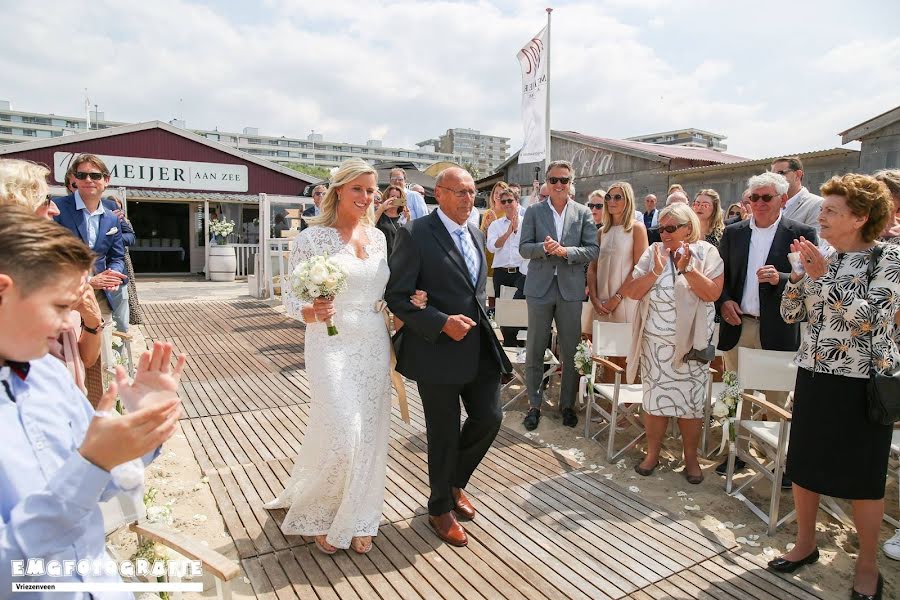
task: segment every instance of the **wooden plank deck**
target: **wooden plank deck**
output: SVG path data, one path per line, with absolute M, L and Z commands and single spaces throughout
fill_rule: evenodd
M 257 301 L 150 304 L 144 308 L 147 338 L 168 341 L 190 355 L 182 386 L 186 416 L 181 423 L 186 437 L 209 483 L 254 591 L 259 598 L 387 599 L 524 598 L 672 598 L 811 599 L 820 597 L 791 580 L 780 578 L 726 546 L 713 534 L 675 516 L 540 445 L 504 428 L 468 486 L 480 514 L 466 526 L 470 542 L 464 550 L 443 544 L 427 527 L 427 448 L 421 404 L 415 386 L 407 386 L 412 422 L 404 423 L 395 407 L 392 419 L 386 493 L 381 529 L 368 556 L 345 551 L 327 557 L 301 536 L 285 536 L 279 528 L 286 511 L 265 511 L 262 506 L 284 488 L 308 423 L 309 391 L 303 360 L 304 328 Z

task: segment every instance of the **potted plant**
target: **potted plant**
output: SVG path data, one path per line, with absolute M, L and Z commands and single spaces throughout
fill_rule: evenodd
M 215 244 L 211 244 L 209 248 L 209 261 L 208 268 L 210 279 L 214 281 L 222 281 L 231 282 L 235 280 L 236 266 L 235 248 L 227 244 L 227 236 L 234 231 L 234 222 L 223 218 L 222 220 L 214 219 L 210 221 L 209 229 L 215 238 Z

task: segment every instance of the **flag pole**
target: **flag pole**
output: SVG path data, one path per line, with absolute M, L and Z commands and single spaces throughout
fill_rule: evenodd
M 546 130 L 545 167 L 545 173 L 551 161 L 551 135 L 550 112 L 550 103 L 551 59 L 551 15 L 553 8 L 546 8 L 547 16 L 547 26 L 546 71 L 547 81 L 545 115 Z

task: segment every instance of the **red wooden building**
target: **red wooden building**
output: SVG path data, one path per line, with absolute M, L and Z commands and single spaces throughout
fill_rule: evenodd
M 137 272 L 201 272 L 205 270 L 205 219 L 224 218 L 235 221 L 235 230 L 228 242 L 240 246 L 259 244 L 259 194 L 298 197 L 298 204 L 309 199 L 301 197 L 310 183 L 317 183 L 317 179 L 162 122 L 152 121 L 0 147 L 0 157 L 28 160 L 46 165 L 51 171 L 55 194 L 64 195 L 64 175 L 73 157 L 84 152 L 99 155 L 111 170 L 111 180 L 106 192 L 126 197 L 129 218 L 135 227 L 137 242 L 131 250 Z

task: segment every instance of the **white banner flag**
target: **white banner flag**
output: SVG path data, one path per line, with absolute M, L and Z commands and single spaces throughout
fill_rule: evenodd
M 520 63 L 522 74 L 522 114 L 524 133 L 523 145 L 518 158 L 519 164 L 540 162 L 546 158 L 546 115 L 548 82 L 547 71 L 549 52 L 547 45 L 547 28 L 546 26 L 518 52 L 517 57 Z

